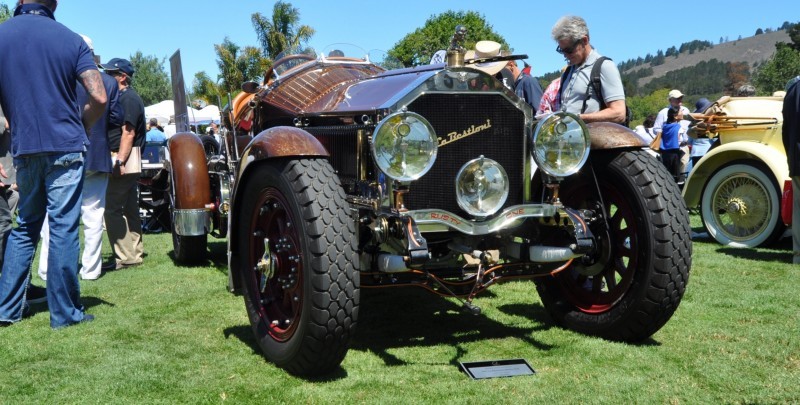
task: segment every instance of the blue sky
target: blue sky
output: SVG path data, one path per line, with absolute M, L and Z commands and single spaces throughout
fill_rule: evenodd
M 718 43 L 721 36 L 732 40 L 753 35 L 758 28 L 778 28 L 784 21 L 800 22 L 800 8 L 788 0 L 775 0 L 756 2 L 739 0 L 695 3 L 688 1 L 659 2 L 601 1 L 542 2 L 521 0 L 515 3 L 481 0 L 441 1 L 435 0 L 411 0 L 392 2 L 351 0 L 291 0 L 291 4 L 300 10 L 301 23 L 317 29 L 309 45 L 319 49 L 334 43 L 351 43 L 367 50 L 375 49 L 388 50 L 407 34 L 422 26 L 430 16 L 449 10 L 472 10 L 481 13 L 496 32 L 503 36 L 517 54 L 527 53 L 535 75 L 558 70 L 565 62 L 554 50 L 555 46 L 549 31 L 560 16 L 568 14 L 580 15 L 587 20 L 593 45 L 603 54 L 619 62 L 696 39 Z M 61 0 L 55 18 L 76 32 L 86 34 L 93 39 L 96 53 L 105 61 L 113 57 L 127 57 L 139 50 L 144 54 L 167 58 L 180 48 L 185 78 L 189 84 L 195 72 L 205 70 L 213 79 L 218 72 L 213 45 L 222 42 L 226 36 L 239 45 L 258 45 L 249 17 L 256 11 L 270 17 L 274 0 L 206 0 L 186 1 L 164 0 L 138 0 L 125 3 L 112 3 L 84 0 Z M 0 0 L 12 7 L 15 1 Z

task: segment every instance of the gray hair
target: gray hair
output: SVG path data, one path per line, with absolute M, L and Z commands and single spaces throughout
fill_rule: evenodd
M 553 40 L 558 41 L 565 39 L 576 41 L 590 34 L 585 20 L 581 17 L 568 15 L 560 18 L 553 27 L 551 32 Z

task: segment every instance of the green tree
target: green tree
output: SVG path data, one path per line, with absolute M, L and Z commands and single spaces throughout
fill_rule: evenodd
M 220 71 L 220 78 L 222 81 L 219 86 L 218 91 L 228 94 L 235 95 L 240 91 L 242 83 L 249 80 L 258 81 L 262 79 L 265 72 L 270 65 L 271 61 L 261 56 L 261 52 L 258 48 L 249 46 L 242 48 L 231 41 L 226 37 L 222 44 L 215 44 L 215 50 L 217 57 L 217 64 Z
M 633 127 L 642 123 L 647 115 L 656 114 L 662 109 L 668 105 L 668 95 L 669 89 L 663 88 L 664 89 L 659 89 L 646 96 L 638 96 L 626 97 L 626 104 L 631 110 L 634 118 L 630 126 Z
M 295 8 L 288 2 L 279 1 L 274 4 L 273 8 L 272 19 L 270 20 L 258 12 L 251 15 L 251 19 L 259 41 L 263 55 L 264 56 L 274 60 L 279 54 L 285 50 L 293 48 L 297 48 L 308 41 L 316 31 L 309 26 L 305 25 L 298 26 L 300 19 L 299 9 Z
M 11 10 L 9 9 L 8 5 L 4 4 L 0 4 L 0 23 L 1 23 L 5 21 L 10 18 L 11 18 L 12 14 Z
M 220 86 L 215 81 L 211 79 L 205 71 L 202 71 L 195 74 L 192 85 L 192 100 L 203 100 L 208 104 L 220 105 L 220 107 L 229 101 Z
M 790 37 L 793 43 L 789 45 L 795 50 L 800 51 L 800 23 L 790 25 L 787 32 Z
M 754 83 L 759 95 L 767 95 L 778 90 L 783 90 L 788 80 L 800 74 L 800 53 L 789 45 L 784 43 L 776 44 L 777 51 L 770 59 L 760 66 L 755 75 Z
M 474 48 L 475 43 L 481 40 L 492 40 L 500 43 L 503 49 L 512 50 L 502 36 L 495 32 L 482 15 L 473 11 L 450 11 L 431 16 L 422 27 L 407 35 L 391 48 L 388 53 L 402 62 L 407 67 L 427 64 L 434 53 L 448 47 L 457 25 L 464 25 L 467 29 L 467 38 L 464 45 L 468 49 Z
M 150 105 L 172 98 L 172 91 L 169 77 L 164 67 L 165 57 L 160 60 L 155 56 L 149 55 L 143 55 L 141 51 L 137 51 L 136 54 L 130 56 L 130 61 L 134 68 L 135 72 L 131 85 L 135 89 L 142 99 L 145 105 Z

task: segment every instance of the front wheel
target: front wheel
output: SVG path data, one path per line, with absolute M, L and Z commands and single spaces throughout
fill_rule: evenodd
M 761 163 L 736 162 L 723 167 L 713 174 L 704 187 L 701 202 L 701 213 L 704 226 L 711 237 L 721 244 L 736 247 L 750 248 L 772 243 L 783 233 L 784 227 L 780 215 L 780 189 L 767 168 Z
M 537 287 L 544 307 L 558 324 L 579 332 L 612 340 L 633 342 L 648 338 L 662 327 L 676 310 L 684 293 L 690 269 L 692 248 L 688 213 L 678 188 L 663 164 L 644 151 L 598 152 L 590 156 L 590 163 L 578 174 L 562 183 L 560 194 L 565 206 L 595 211 L 595 219 L 589 225 L 598 246 L 595 253 L 552 277 L 536 279 Z
M 347 352 L 357 319 L 359 300 L 359 280 L 356 268 L 355 230 L 341 186 L 329 163 L 324 160 L 266 161 L 248 175 L 242 196 L 238 234 L 243 294 L 251 325 L 264 356 L 270 361 L 296 375 L 309 376 L 324 374 L 338 367 Z

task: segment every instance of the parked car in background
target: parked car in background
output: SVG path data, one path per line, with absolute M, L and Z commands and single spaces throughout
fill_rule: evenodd
M 348 350 L 361 305 L 359 289 L 415 287 L 460 300 L 467 314 L 481 313 L 474 297 L 496 283 L 533 279 L 542 302 L 555 323 L 579 332 L 619 341 L 642 341 L 658 331 L 676 311 L 688 281 L 692 252 L 688 214 L 679 191 L 667 171 L 632 131 L 615 123 L 586 124 L 573 114 L 555 113 L 535 122 L 531 108 L 498 80 L 472 66 L 521 58 L 515 55 L 466 61 L 459 33 L 448 51 L 448 63 L 389 71 L 360 54 L 305 50 L 277 58 L 262 84 L 246 83 L 222 134 L 221 154 L 207 158 L 198 137 L 180 132 L 169 139 L 168 169 L 175 258 L 182 262 L 198 261 L 206 254 L 207 236 L 227 237 L 230 290 L 241 292 L 256 340 L 267 359 L 295 374 L 307 376 L 327 373 L 339 365 Z
M 694 121 L 690 127 L 690 136 L 706 136 L 718 139 L 707 154 L 694 167 L 683 189 L 683 196 L 688 208 L 699 207 L 703 224 L 709 235 L 721 244 L 736 247 L 753 247 L 767 245 L 773 242 L 783 234 L 786 224 L 783 218 L 792 218 L 784 211 L 791 208 L 791 192 L 784 196 L 784 190 L 791 190 L 786 154 L 782 142 L 782 111 L 783 97 L 726 97 L 718 100 L 702 114 L 693 114 Z

